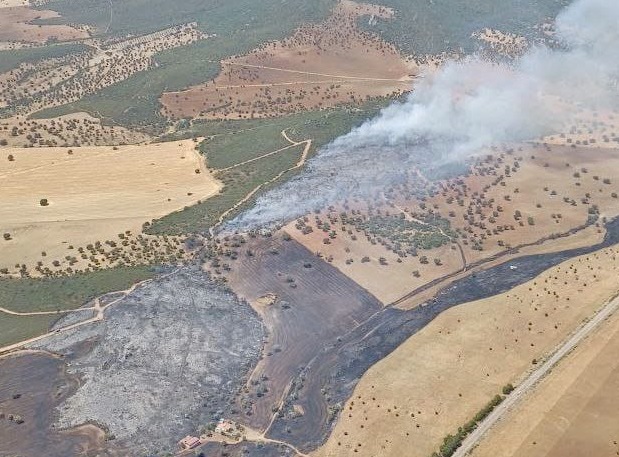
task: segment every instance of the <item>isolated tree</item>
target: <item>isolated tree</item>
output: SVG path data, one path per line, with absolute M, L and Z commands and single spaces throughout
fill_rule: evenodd
M 40 206 L 43 206 L 44 207 L 49 205 L 48 199 L 46 198 L 42 198 L 40 201 Z
M 514 386 L 510 383 L 509 383 L 504 386 L 503 385 L 502 392 L 505 396 L 506 395 L 510 394 L 514 389 Z

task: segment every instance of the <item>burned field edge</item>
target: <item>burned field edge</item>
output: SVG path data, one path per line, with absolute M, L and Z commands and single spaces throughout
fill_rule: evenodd
M 106 311 L 106 318 L 97 324 L 80 327 L 28 346 L 32 349 L 60 354 L 67 363 L 68 374 L 82 378 L 81 386 L 57 408 L 57 416 L 47 426 L 71 431 L 85 422 L 105 425 L 110 450 L 125 450 L 120 455 L 151 455 L 176 448 L 178 440 L 195 429 L 219 418 L 228 409 L 246 376 L 257 361 L 261 351 L 264 327 L 255 311 L 229 291 L 212 283 L 204 272 L 194 265 L 185 267 L 140 286 L 114 306 Z M 144 427 L 157 432 L 151 437 L 142 433 Z M 64 326 L 70 323 L 66 318 L 59 324 Z
M 65 456 L 78 454 L 85 447 L 98 448 L 100 443 L 96 443 L 96 438 L 87 434 L 50 430 L 49 425 L 55 420 L 54 408 L 75 392 L 79 384 L 77 379 L 67 374 L 65 361 L 60 358 L 38 353 L 40 354 L 14 355 L 0 359 L 3 375 L 0 379 L 0 410 L 4 415 L 0 420 L 0 455 L 38 455 Z M 13 420 L 8 419 L 12 416 Z
M 327 328 L 328 338 L 314 336 L 314 342 L 302 340 L 308 363 L 290 364 L 287 376 L 291 376 L 291 388 L 284 400 L 283 407 L 268 432 L 267 437 L 291 443 L 305 452 L 314 449 L 325 441 L 337 417 L 341 406 L 351 394 L 358 381 L 368 368 L 398 347 L 402 342 L 425 326 L 440 313 L 451 307 L 507 291 L 566 259 L 592 252 L 619 242 L 619 217 L 606 224 L 607 233 L 603 242 L 590 247 L 574 249 L 554 253 L 525 256 L 471 275 L 440 291 L 436 297 L 425 305 L 406 312 L 392 307 L 381 308 L 376 306 L 365 314 L 366 320 L 346 333 L 338 335 L 343 329 Z M 306 295 L 295 301 L 285 294 L 290 287 L 285 275 L 279 277 L 268 273 L 294 262 L 286 256 L 295 256 L 301 272 L 305 260 L 311 258 L 311 263 L 322 262 L 327 269 L 333 268 L 293 241 L 278 241 L 279 251 L 277 255 L 265 252 L 271 265 L 256 274 L 265 278 L 247 278 L 249 287 L 254 287 L 253 294 L 260 294 L 264 291 L 276 289 L 284 300 L 291 299 L 290 308 L 273 310 L 275 322 L 281 321 L 276 314 L 297 313 L 301 318 L 295 326 L 282 330 L 294 336 L 303 322 L 316 313 L 314 298 Z M 247 451 L 256 456 L 280 455 L 283 448 L 269 444 L 242 443 L 225 449 L 233 455 L 238 451 L 242 455 Z M 149 313 L 142 300 L 151 301 L 157 297 L 159 284 L 152 283 L 137 294 L 143 298 L 132 297 L 141 313 Z M 184 424 L 182 430 L 175 425 L 176 432 L 189 432 L 194 427 L 227 412 L 226 406 L 220 411 L 211 411 L 212 415 L 192 415 L 192 424 Z M 329 290 L 320 300 L 329 307 L 334 301 L 350 295 L 337 290 Z M 234 406 L 237 393 L 231 392 L 217 404 Z M 316 277 L 306 285 L 299 279 L 295 291 L 305 288 L 309 294 L 316 283 Z M 305 414 L 294 418 L 291 414 L 295 405 L 301 407 Z M 208 444 L 207 449 L 215 454 L 223 449 L 218 444 Z M 258 359 L 243 368 L 244 373 L 251 373 Z M 272 366 L 279 365 L 276 359 L 281 352 L 274 351 Z M 130 358 L 119 361 L 120 366 L 133 363 Z M 176 435 L 165 438 L 171 443 L 178 439 Z M 116 308 L 121 315 L 127 311 L 121 306 Z M 287 379 L 270 378 L 274 381 L 285 383 Z M 43 347 L 54 351 L 54 343 Z M 329 320 L 335 323 L 343 320 L 338 318 Z M 252 272 L 252 265 L 248 263 L 247 270 Z M 352 283 L 356 290 L 361 290 L 356 283 Z M 292 345 L 300 342 L 291 338 Z M 112 348 L 107 354 L 116 354 Z M 246 382 L 241 375 L 240 383 Z M 279 389 L 272 385 L 273 392 Z M 332 311 L 339 311 L 337 305 Z M 337 296 L 330 300 L 329 295 Z M 274 340 L 273 344 L 282 343 Z
M 373 116 L 388 103 L 388 98 L 369 101 L 360 106 L 347 106 L 321 111 L 312 111 L 274 119 L 216 121 L 195 122 L 184 131 L 164 138 L 169 140 L 190 137 L 207 137 L 199 146 L 209 166 L 213 166 L 216 177 L 224 182 L 224 187 L 218 195 L 154 221 L 145 228 L 147 234 L 176 234 L 205 232 L 217 222 L 218 218 L 241 200 L 255 188 L 291 167 L 301 156 L 303 144 L 278 154 L 229 170 L 217 171 L 218 167 L 225 168 L 232 167 L 283 147 L 290 146 L 280 133 L 285 130 L 289 137 L 295 141 L 312 140 L 308 159 L 315 155 L 320 148 Z M 252 205 L 258 197 L 268 190 L 291 178 L 300 171 L 303 167 L 287 172 L 276 181 L 263 186 L 252 198 L 225 216 L 229 220 Z
M 101 295 L 129 288 L 135 283 L 151 278 L 157 273 L 157 269 L 149 266 L 138 266 L 134 267 L 122 267 L 79 274 L 69 277 L 47 278 L 0 278 L 0 307 L 13 311 L 23 313 L 44 311 L 49 312 L 77 309 L 89 301 Z M 0 345 L 7 345 L 40 335 L 48 331 L 63 314 L 56 314 L 29 316 L 16 316 L 0 312 Z
M 350 396 L 360 377 L 374 364 L 396 349 L 401 343 L 424 327 L 438 315 L 449 308 L 502 293 L 537 276 L 542 272 L 570 258 L 587 254 L 619 243 L 619 217 L 606 224 L 607 232 L 603 242 L 592 246 L 550 253 L 524 256 L 477 273 L 456 281 L 441 291 L 425 305 L 406 311 L 387 306 L 349 333 L 341 337 L 337 343 L 321 352 L 292 382 L 301 388 L 295 390 L 296 398 L 286 397 L 283 409 L 267 434 L 271 438 L 286 441 L 307 452 L 316 449 L 326 440 L 342 405 Z M 306 412 L 304 416 L 291 417 L 292 404 L 299 404 Z
M 261 430 L 266 429 L 273 415 L 272 407 L 277 404 L 288 388 L 289 381 L 313 359 L 320 348 L 334 344 L 340 336 L 352 330 L 359 320 L 365 320 L 382 308 L 382 304 L 373 296 L 330 264 L 317 258 L 306 248 L 296 241 L 275 237 L 259 239 L 249 244 L 253 255 L 240 258 L 228 283 L 233 291 L 251 302 L 256 302 L 262 297 L 272 297 L 274 303 L 262 307 L 261 316 L 268 330 L 268 339 L 263 352 L 263 358 L 252 374 L 251 382 L 238 401 L 240 411 L 235 416 L 240 422 Z

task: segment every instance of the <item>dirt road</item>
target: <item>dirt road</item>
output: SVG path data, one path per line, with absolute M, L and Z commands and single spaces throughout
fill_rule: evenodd
M 96 298 L 93 307 L 83 308 L 78 308 L 70 310 L 65 310 L 46 312 L 16 313 L 0 307 L 0 311 L 14 315 L 22 316 L 46 314 L 65 314 L 73 312 L 77 312 L 87 310 L 94 310 L 95 316 L 91 318 L 54 330 L 38 336 L 9 345 L 0 348 L 0 355 L 18 350 L 22 350 L 25 345 L 40 341 L 57 334 L 66 332 L 82 326 L 105 320 L 105 311 L 110 307 L 116 304 L 131 294 L 139 287 L 153 281 L 153 277 L 139 282 L 133 285 L 129 288 L 121 292 L 122 296 L 105 305 L 101 305 L 99 298 Z M 160 277 L 165 278 L 178 272 L 180 268 L 176 268 L 175 270 Z
M 301 74 L 311 76 L 316 76 L 348 80 L 365 81 L 390 82 L 395 82 L 408 83 L 414 79 L 410 77 L 396 78 L 377 78 L 358 76 L 340 75 L 314 72 L 282 68 L 260 65 L 249 64 L 236 62 L 222 62 L 222 65 L 229 65 L 242 67 L 263 69 L 283 72 L 288 73 Z
M 453 457 L 463 457 L 468 454 L 479 442 L 487 431 L 498 421 L 540 381 L 544 376 L 585 338 L 594 331 L 599 324 L 613 314 L 619 307 L 619 297 L 616 297 L 608 303 L 584 325 L 577 330 L 556 352 L 534 371 L 510 394 L 505 399 L 488 417 L 481 422 L 478 426 L 463 442 L 461 446 L 453 455 Z
M 287 141 L 291 143 L 289 146 L 267 153 L 259 157 L 234 165 L 223 170 L 227 170 L 245 164 L 276 154 L 295 146 L 305 145 L 304 149 L 297 163 L 291 167 L 281 172 L 271 179 L 257 186 L 241 200 L 222 214 L 214 225 L 209 229 L 209 233 L 214 236 L 215 231 L 225 220 L 227 216 L 251 199 L 253 195 L 257 193 L 262 187 L 273 183 L 280 179 L 284 174 L 296 169 L 300 168 L 305 164 L 312 145 L 312 140 L 309 139 L 297 142 L 289 138 L 285 129 L 280 132 L 281 134 Z

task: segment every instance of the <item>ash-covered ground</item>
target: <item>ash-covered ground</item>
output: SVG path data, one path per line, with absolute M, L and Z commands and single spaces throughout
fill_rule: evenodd
M 229 413 L 240 385 L 259 357 L 265 335 L 262 323 L 250 306 L 211 282 L 206 274 L 196 267 L 189 267 L 139 287 L 129 296 L 107 310 L 105 320 L 53 338 L 38 346 L 66 355 L 69 362 L 69 372 L 81 376 L 84 384 L 59 408 L 59 426 L 69 427 L 93 421 L 104 426 L 121 443 L 130 442 L 137 455 L 150 455 L 177 448 L 176 442 L 188 433 L 195 433 L 196 429 Z M 88 352 L 82 349 L 84 341 L 91 341 Z
M 269 438 L 286 441 L 303 451 L 310 452 L 322 444 L 328 438 L 335 416 L 326 415 L 326 411 L 338 411 L 351 394 L 360 378 L 370 367 L 393 351 L 408 338 L 423 328 L 437 316 L 449 308 L 502 293 L 530 280 L 552 267 L 571 258 L 587 254 L 619 243 L 619 216 L 605 224 L 606 234 L 602 242 L 592 246 L 542 254 L 524 256 L 480 271 L 458 280 L 443 289 L 424 306 L 405 311 L 390 307 L 385 308 L 342 337 L 337 344 L 320 352 L 292 383 L 300 389 L 292 389 L 283 403 L 282 414 L 278 415 L 267 434 Z M 292 404 L 300 405 L 306 414 L 298 416 L 292 413 Z

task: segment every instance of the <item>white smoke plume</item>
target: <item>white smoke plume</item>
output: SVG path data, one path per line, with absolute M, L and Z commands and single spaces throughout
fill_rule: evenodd
M 411 167 L 466 160 L 485 147 L 506 142 L 521 142 L 559 131 L 572 117 L 577 108 L 595 109 L 616 107 L 618 99 L 619 51 L 619 0 L 577 0 L 556 18 L 556 37 L 562 45 L 560 49 L 534 48 L 511 64 L 490 62 L 475 57 L 448 63 L 434 75 L 428 75 L 403 102 L 394 103 L 374 118 L 328 145 L 311 160 L 302 174 L 260 198 L 254 207 L 231 222 L 228 227 L 241 230 L 285 221 L 346 198 L 368 195 L 411 178 L 409 172 Z

